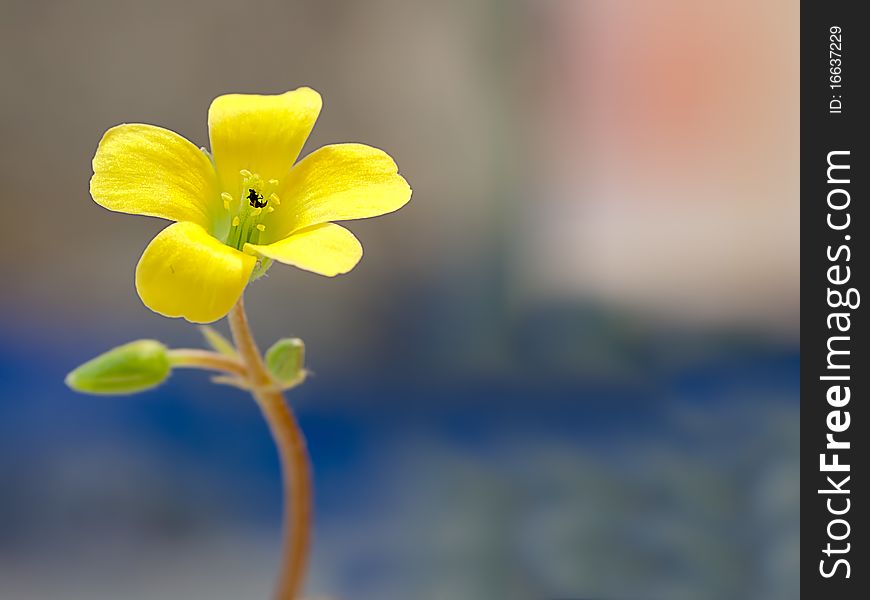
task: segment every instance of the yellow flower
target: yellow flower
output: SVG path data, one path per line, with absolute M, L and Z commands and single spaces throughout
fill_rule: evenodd
M 144 304 L 157 313 L 200 323 L 212 322 L 226 315 L 244 291 L 246 284 L 276 261 L 327 276 L 349 272 L 362 257 L 362 246 L 350 231 L 331 222 L 371 217 L 395 211 L 409 201 L 412 192 L 393 161 L 385 152 L 363 144 L 336 144 L 320 148 L 294 165 L 323 105 L 319 94 L 310 88 L 301 88 L 279 95 L 223 95 L 212 101 L 208 116 L 211 155 L 172 131 L 145 124 L 122 124 L 105 132 L 94 158 L 90 192 L 96 203 L 113 211 L 159 217 L 176 221 L 158 234 L 145 249 L 136 269 L 136 288 Z

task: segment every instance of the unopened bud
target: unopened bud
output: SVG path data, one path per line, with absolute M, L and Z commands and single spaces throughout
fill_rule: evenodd
M 112 349 L 83 364 L 68 374 L 64 382 L 72 389 L 80 392 L 92 394 L 122 395 L 136 393 L 153 387 L 161 383 L 169 376 L 171 369 L 166 346 L 154 340 L 137 340 Z
M 297 338 L 282 338 L 272 345 L 265 354 L 266 364 L 271 374 L 281 383 L 292 383 L 300 381 L 304 376 L 304 344 L 302 340 Z

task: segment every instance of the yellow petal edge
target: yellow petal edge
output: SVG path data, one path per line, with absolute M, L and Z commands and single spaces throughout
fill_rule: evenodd
M 391 157 L 382 150 L 362 144 L 346 143 L 325 146 L 313 152 L 293 167 L 281 192 L 282 204 L 273 214 L 273 230 L 278 239 L 296 231 L 321 223 L 374 217 L 398 210 L 408 202 L 411 196 L 411 189 L 406 180 L 398 174 L 398 167 Z
M 341 226 L 329 223 L 314 226 L 296 233 L 280 241 L 266 245 L 245 244 L 245 251 L 254 252 L 280 262 L 322 275 L 331 277 L 348 272 L 354 268 L 361 258 L 363 252 L 361 244 L 351 232 Z
M 256 258 L 228 246 L 213 238 L 200 226 L 191 222 L 179 222 L 167 227 L 154 238 L 145 250 L 136 268 L 136 288 L 144 304 L 153 311 L 168 317 L 182 317 L 194 323 L 207 323 L 215 321 L 226 315 L 244 291 L 256 262 Z
M 198 148 L 181 136 L 169 130 L 146 124 L 126 124 L 111 128 L 103 135 L 92 163 L 94 172 L 90 184 L 91 195 L 98 204 L 112 211 L 158 217 L 176 221 L 190 221 L 208 228 L 214 212 L 220 205 L 216 184 L 216 174 L 209 158 Z
M 264 180 L 284 178 L 297 158 L 320 113 L 322 102 L 320 95 L 313 89 L 303 87 L 278 95 L 227 94 L 216 98 L 209 107 L 208 122 L 211 147 L 217 169 L 226 191 L 235 191 L 239 171 L 243 169 L 259 174 Z

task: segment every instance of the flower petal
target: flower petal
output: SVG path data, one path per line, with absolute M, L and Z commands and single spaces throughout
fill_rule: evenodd
M 256 258 L 223 244 L 208 234 L 205 229 L 192 222 L 180 222 L 171 225 L 159 233 L 146 248 L 136 268 L 136 286 L 141 299 L 151 310 L 168 317 L 183 317 L 189 321 L 199 323 L 213 322 L 226 315 L 241 295 L 256 263 Z
M 235 194 L 239 183 L 239 171 L 245 169 L 258 174 L 265 180 L 282 178 L 290 170 L 315 123 L 322 105 L 321 97 L 316 91 L 305 87 L 278 95 L 255 95 L 233 94 L 220 96 L 213 101 L 209 110 L 208 120 L 211 149 L 225 191 Z
M 245 250 L 309 271 L 330 277 L 350 271 L 358 263 L 362 256 L 362 246 L 351 232 L 338 225 L 328 223 L 314 226 L 300 231 L 282 240 L 266 245 L 245 244 Z
M 320 148 L 294 166 L 282 187 L 281 204 L 271 216 L 273 233 L 278 238 L 313 225 L 328 222 L 372 217 L 395 211 L 407 203 L 412 191 L 404 178 L 399 175 L 395 162 L 382 150 L 361 144 L 336 144 Z
M 210 226 L 213 214 L 220 206 L 215 170 L 209 159 L 202 151 L 180 135 L 159 127 L 142 124 L 127 124 L 114 127 L 104 134 L 93 160 L 94 173 L 90 183 L 90 192 L 96 202 L 107 209 L 119 212 L 159 217 L 177 221 L 190 221 L 206 227 Z

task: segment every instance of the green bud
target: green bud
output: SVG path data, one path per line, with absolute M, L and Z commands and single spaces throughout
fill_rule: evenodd
M 120 395 L 136 393 L 153 387 L 161 383 L 169 376 L 171 369 L 166 347 L 159 342 L 152 340 L 137 340 L 112 349 L 83 364 L 68 374 L 65 380 L 66 385 L 76 391 L 93 394 L 113 394 Z
M 293 383 L 301 381 L 304 377 L 304 344 L 302 340 L 297 338 L 282 338 L 272 345 L 265 354 L 266 364 L 272 375 L 281 383 Z

